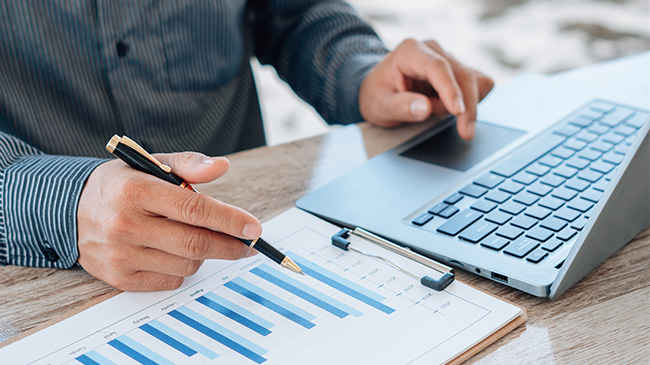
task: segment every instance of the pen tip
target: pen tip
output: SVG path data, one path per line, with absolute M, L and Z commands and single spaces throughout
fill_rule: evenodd
M 280 265 L 298 274 L 305 275 L 301 268 L 292 260 L 287 256 L 286 256 Z

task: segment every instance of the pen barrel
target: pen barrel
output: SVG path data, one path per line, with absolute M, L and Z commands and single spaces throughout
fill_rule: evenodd
M 242 240 L 246 245 L 255 249 L 278 264 L 282 263 L 286 256 L 262 239 L 260 237 L 253 245 L 253 241 L 242 239 Z
M 184 180 L 171 172 L 167 173 L 148 159 L 127 145 L 122 144 L 118 144 L 115 148 L 112 153 L 128 164 L 133 168 L 142 172 L 152 175 L 176 185 L 180 185 L 184 184 Z

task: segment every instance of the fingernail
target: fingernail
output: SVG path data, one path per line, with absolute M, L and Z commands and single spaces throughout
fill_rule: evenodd
M 457 99 L 456 104 L 457 102 L 457 110 L 459 110 L 459 114 L 461 114 L 465 113 L 466 109 L 465 104 L 461 95 Z
M 250 239 L 254 239 L 260 237 L 262 232 L 261 231 L 261 226 L 258 224 L 246 224 L 245 226 L 242 234 L 244 238 Z
M 211 165 L 215 162 L 215 158 L 206 156 L 203 160 L 203 164 L 210 165 Z
M 257 250 L 250 248 L 249 249 L 249 250 L 245 257 L 251 257 L 257 255 L 259 252 Z
M 421 99 L 418 99 L 411 102 L 410 107 L 410 111 L 412 116 L 416 118 L 423 118 L 427 117 L 428 111 L 428 107 L 427 102 Z
M 466 132 L 469 138 L 473 138 L 475 133 L 475 123 L 473 122 L 469 122 L 466 128 Z

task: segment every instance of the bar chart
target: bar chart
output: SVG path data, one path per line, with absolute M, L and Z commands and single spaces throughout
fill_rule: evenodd
M 473 335 L 483 333 L 481 327 L 491 327 L 498 300 L 457 282 L 442 292 L 435 292 L 380 260 L 350 251 L 343 251 L 331 245 L 329 231 L 336 232 L 331 226 L 314 218 L 292 231 L 286 229 L 286 222 L 303 218 L 299 215 L 286 217 L 271 228 L 265 227 L 274 244 L 300 265 L 306 275 L 300 276 L 285 270 L 260 255 L 237 261 L 207 261 L 199 272 L 176 291 L 148 293 L 123 293 L 39 333 L 47 344 L 30 364 L 202 364 L 215 363 L 236 364 L 373 363 L 402 363 L 416 360 L 428 353 L 427 361 L 444 361 L 481 338 L 457 336 L 463 332 Z M 497 320 L 508 320 L 518 310 L 507 307 Z

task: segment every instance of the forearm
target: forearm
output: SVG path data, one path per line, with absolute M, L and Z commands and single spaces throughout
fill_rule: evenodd
M 372 67 L 379 62 L 387 51 L 378 37 L 369 25 L 365 23 L 353 9 L 343 1 L 298 1 L 294 2 L 280 1 L 269 1 L 258 7 L 255 20 L 256 54 L 262 63 L 271 63 L 276 69 L 280 77 L 287 81 L 298 95 L 312 105 L 330 123 L 349 123 L 361 120 L 358 105 L 358 92 L 361 82 Z
M 47 155 L 11 135 L 0 133 L 0 264 L 8 264 L 28 266 L 67 268 L 75 264 L 78 256 L 77 243 L 77 226 L 76 213 L 78 201 L 85 182 L 94 168 L 105 160 L 91 158 Z

